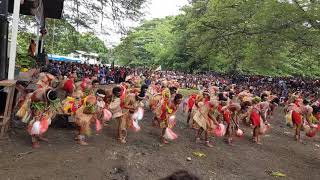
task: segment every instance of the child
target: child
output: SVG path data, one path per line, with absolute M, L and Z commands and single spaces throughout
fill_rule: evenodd
M 253 129 L 253 136 L 252 138 L 253 142 L 258 143 L 256 144 L 261 144 L 259 135 L 260 131 L 261 115 L 262 114 L 261 111 L 260 103 L 261 99 L 258 97 L 254 97 L 252 101 L 252 109 L 250 115 L 251 124 L 252 124 L 254 128 Z
M 112 113 L 112 118 L 116 120 L 118 122 L 117 129 L 118 138 L 119 142 L 123 143 L 127 142 L 125 140 L 126 135 L 126 131 L 122 131 L 124 130 L 120 127 L 124 127 L 125 125 L 125 123 L 122 118 L 123 114 L 121 106 L 121 102 L 120 98 L 122 89 L 121 88 L 117 86 L 112 89 L 112 92 L 113 96 L 111 102 L 109 106 L 109 108 Z
M 232 137 L 235 133 L 235 130 L 239 129 L 238 117 L 238 113 L 241 109 L 241 107 L 239 104 L 235 103 L 232 103 L 228 105 L 224 107 L 223 106 L 222 112 L 223 110 L 223 117 L 227 125 L 226 131 L 227 143 L 230 145 L 232 145 Z
M 234 93 L 235 92 L 230 91 L 229 93 L 228 91 L 227 105 L 222 108 L 223 119 L 224 119 L 227 125 L 226 131 L 227 143 L 230 145 L 232 145 L 232 137 L 235 133 L 235 129 L 236 131 L 239 127 L 238 118 L 238 113 L 240 112 L 241 108 L 240 104 L 238 102 L 237 104 L 237 99 Z
M 94 115 L 96 112 L 96 107 L 95 109 L 96 102 L 96 98 L 97 97 L 89 95 L 91 96 L 86 97 L 86 100 L 83 106 L 82 106 L 78 109 L 77 110 L 75 114 L 75 122 L 78 127 L 79 127 L 78 136 L 76 139 L 80 145 L 88 145 L 85 138 L 86 135 L 90 135 L 91 131 L 90 126 L 91 123 L 94 119 Z
M 301 99 L 296 99 L 294 103 L 294 106 L 292 108 L 292 121 L 295 127 L 295 140 L 301 142 L 301 138 L 300 134 L 303 123 L 302 112 L 302 106 Z
M 262 94 L 261 97 L 260 108 L 261 112 L 261 116 L 264 122 L 267 122 L 268 111 L 269 113 L 271 109 L 270 108 L 270 103 L 268 101 L 268 94 Z
M 160 123 L 161 133 L 160 142 L 163 144 L 168 144 L 168 142 L 165 138 L 164 136 L 167 128 L 169 127 L 169 122 L 168 122 L 170 117 L 175 115 L 176 111 L 177 111 L 179 106 L 182 101 L 183 96 L 180 94 L 176 94 L 173 100 L 169 101 L 169 93 L 171 92 L 166 92 L 166 94 L 164 96 L 164 100 L 161 105 L 161 113 L 159 119 L 160 119 Z
M 104 110 L 106 106 L 105 102 L 104 101 L 105 95 L 105 91 L 101 89 L 98 89 L 96 93 L 97 100 L 96 107 L 96 113 L 95 117 L 96 121 L 100 121 L 101 124 L 105 124 L 106 123 L 104 117 Z M 97 129 L 97 133 L 100 133 L 100 129 Z
M 188 127 L 192 127 L 191 123 L 190 125 L 190 120 L 192 115 L 192 111 L 195 104 L 196 99 L 197 95 L 196 94 L 192 94 L 189 98 L 187 104 L 187 113 L 188 111 L 187 124 L 190 126 Z

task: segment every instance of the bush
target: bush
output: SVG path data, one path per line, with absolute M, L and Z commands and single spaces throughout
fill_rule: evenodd
M 25 68 L 29 69 L 33 67 L 35 64 L 35 59 L 29 56 L 30 55 L 23 54 L 19 54 L 18 53 L 17 58 L 16 64 L 20 66 L 21 68 Z

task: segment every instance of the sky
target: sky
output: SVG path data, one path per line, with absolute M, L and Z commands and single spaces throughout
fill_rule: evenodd
M 156 18 L 163 18 L 167 16 L 169 16 L 178 15 L 180 11 L 178 10 L 182 7 L 188 4 L 188 0 L 149 0 L 149 2 L 147 5 L 146 9 L 144 9 L 145 15 L 144 19 L 149 20 Z M 106 46 L 111 47 L 120 43 L 120 41 L 121 35 L 117 34 L 111 33 L 110 37 L 102 38 L 106 40 Z M 135 22 L 127 22 L 129 26 L 133 26 L 134 27 L 139 25 L 139 23 Z
M 187 0 L 150 0 L 149 10 L 148 8 L 147 11 L 149 11 L 146 15 L 146 19 L 161 18 L 172 15 L 176 15 L 179 13 L 179 9 L 185 5 L 189 4 Z

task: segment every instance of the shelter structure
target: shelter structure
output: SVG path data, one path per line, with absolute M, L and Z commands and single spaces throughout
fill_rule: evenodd
M 70 62 L 81 63 L 81 59 L 77 58 L 70 57 L 66 56 L 61 56 L 52 54 L 48 54 L 48 59 L 50 60 L 59 61 Z
M 27 15 L 31 15 L 35 16 L 38 26 L 38 35 L 37 46 L 38 54 L 42 54 L 43 44 L 43 38 L 46 34 L 45 23 L 45 18 L 54 18 L 59 19 L 62 17 L 62 13 L 64 0 L 0 0 L 0 69 L 0 105 L 0 109 L 5 111 L 0 111 L 0 138 L 4 137 L 9 127 L 10 122 L 12 113 L 13 102 L 15 90 L 16 80 L 14 80 L 17 42 L 17 38 L 19 18 L 19 14 Z M 12 16 L 12 30 L 10 42 L 9 61 L 7 52 L 9 39 L 8 36 L 8 17 L 9 13 L 13 13 Z
M 68 56 L 82 60 L 81 61 L 81 63 L 86 64 L 92 64 L 97 65 L 101 64 L 99 56 L 99 54 L 95 53 L 82 51 L 78 50 L 76 50 L 74 51 L 68 55 Z
M 18 29 L 19 15 L 29 15 L 34 16 L 37 22 L 38 26 L 38 35 L 36 53 L 38 55 L 42 53 L 43 49 L 43 37 L 46 35 L 45 20 L 47 18 L 61 19 L 64 5 L 64 0 L 0 0 L 0 47 L 1 51 L 0 62 L 0 80 L 7 79 L 14 79 L 14 75 L 16 52 L 17 37 Z M 11 40 L 9 57 L 7 53 L 8 45 L 8 23 L 9 25 L 8 19 L 9 13 L 12 13 L 12 33 Z

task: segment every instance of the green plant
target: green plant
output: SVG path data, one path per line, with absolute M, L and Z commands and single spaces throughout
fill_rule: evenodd
M 22 68 L 30 68 L 34 66 L 35 64 L 35 60 L 31 57 L 25 54 L 19 54 L 18 53 L 17 58 L 16 64 L 20 66 Z

